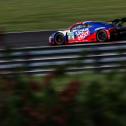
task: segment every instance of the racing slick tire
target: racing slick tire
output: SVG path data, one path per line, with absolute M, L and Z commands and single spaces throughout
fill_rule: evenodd
M 54 37 L 54 41 L 56 45 L 63 45 L 65 43 L 64 34 L 60 32 L 57 32 Z
M 96 40 L 99 42 L 104 42 L 108 41 L 108 36 L 106 31 L 104 30 L 99 30 L 96 34 Z

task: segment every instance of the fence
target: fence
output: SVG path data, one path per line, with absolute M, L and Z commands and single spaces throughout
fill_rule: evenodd
M 64 67 L 66 72 L 69 73 L 79 73 L 88 71 L 103 72 L 108 72 L 114 70 L 121 71 L 125 71 L 126 69 L 126 63 L 125 65 L 126 59 L 126 41 L 121 41 L 123 42 L 114 42 L 91 44 L 85 44 L 73 45 L 65 46 L 45 47 L 34 47 L 6 49 L 1 49 L 0 52 L 0 74 L 12 74 L 23 73 L 37 75 L 44 75 L 58 67 L 60 68 Z

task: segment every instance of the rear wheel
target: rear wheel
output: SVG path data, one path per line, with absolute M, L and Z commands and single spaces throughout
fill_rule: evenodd
M 61 45 L 65 43 L 64 34 L 59 32 L 55 34 L 54 40 L 56 45 Z
M 108 36 L 106 31 L 104 30 L 99 30 L 96 35 L 97 41 L 100 42 L 104 42 L 108 41 Z

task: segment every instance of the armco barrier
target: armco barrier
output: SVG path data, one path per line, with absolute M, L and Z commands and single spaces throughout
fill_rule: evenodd
M 53 71 L 56 67 L 60 67 L 64 66 L 67 73 L 77 73 L 89 71 L 102 72 L 108 72 L 114 70 L 121 71 L 125 71 L 126 69 L 126 41 L 121 41 L 123 42 L 111 42 L 92 44 L 84 44 L 74 45 L 64 46 L 44 47 L 15 48 L 11 49 L 1 49 L 0 52 L 0 74 L 13 74 L 22 73 L 38 75 L 44 75 L 51 71 Z

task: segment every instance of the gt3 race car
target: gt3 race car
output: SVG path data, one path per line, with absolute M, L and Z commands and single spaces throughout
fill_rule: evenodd
M 79 22 L 73 25 L 69 28 L 63 31 L 58 31 L 52 34 L 49 38 L 49 44 L 52 45 L 61 45 L 66 44 L 64 45 L 71 44 L 87 42 L 105 42 L 109 41 L 118 40 L 123 36 L 126 36 L 126 27 L 124 25 L 125 21 L 126 23 L 126 18 L 122 18 L 120 19 L 116 19 L 110 22 L 106 22 L 92 21 Z

